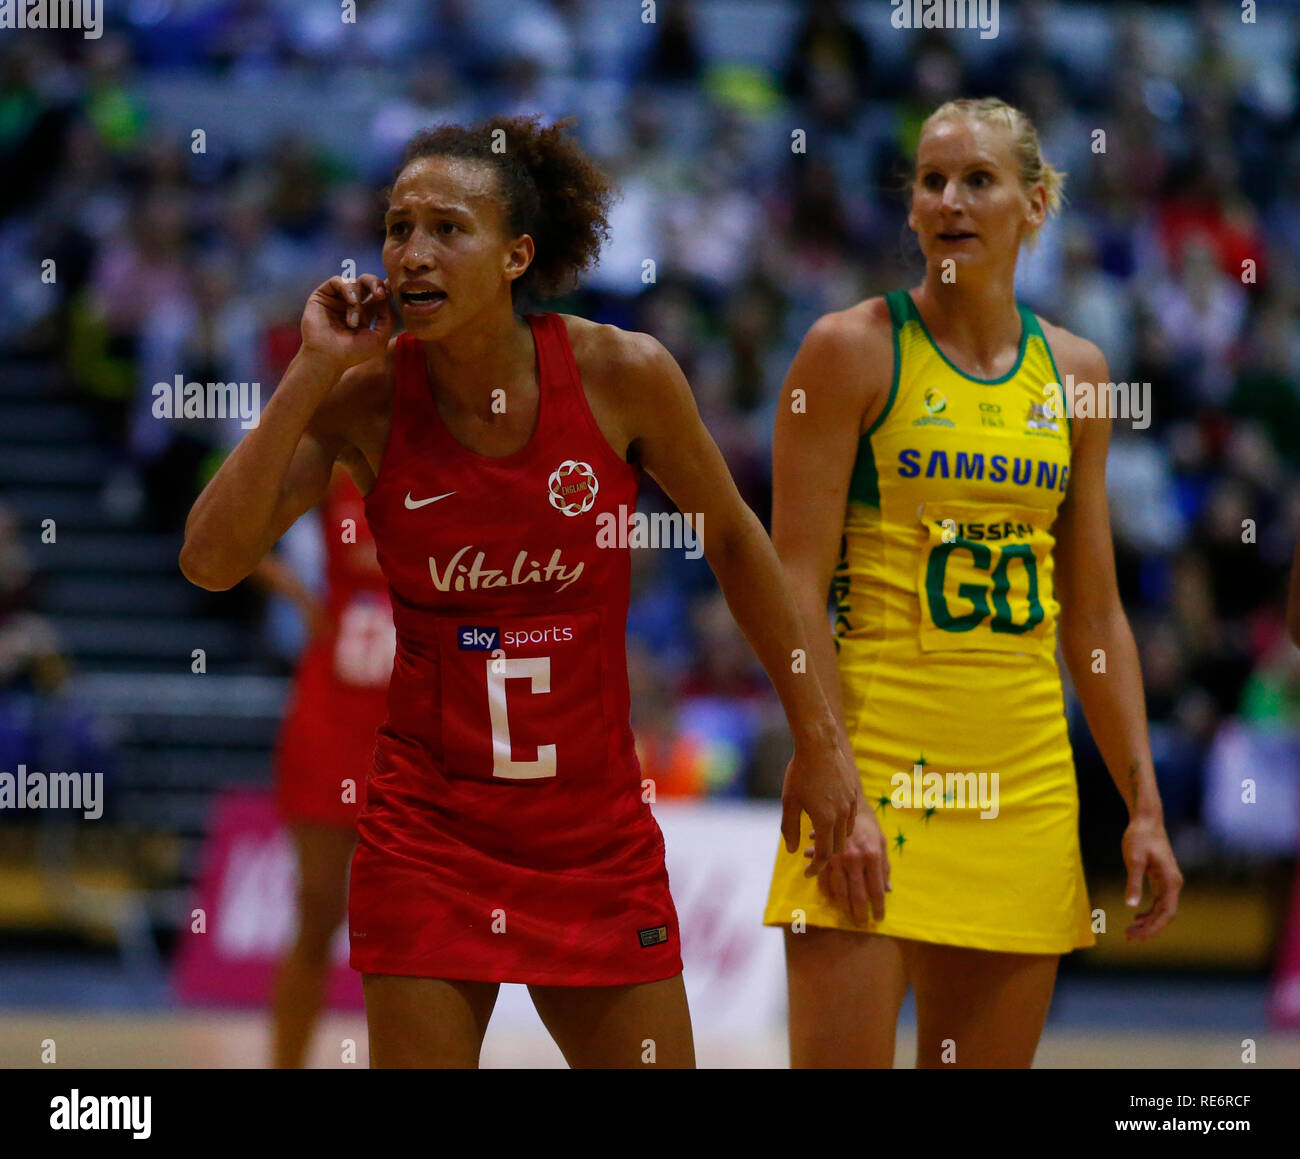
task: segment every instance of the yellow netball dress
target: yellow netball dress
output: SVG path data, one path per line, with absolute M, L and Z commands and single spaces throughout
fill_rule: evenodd
M 1078 839 L 1078 797 L 1055 650 L 1058 604 L 1054 597 L 1052 524 L 1068 486 L 1071 434 L 1050 349 L 1033 313 L 1021 306 L 1022 336 L 1014 367 L 1002 378 L 982 381 L 957 370 L 936 347 L 907 291 L 887 295 L 894 343 L 894 375 L 885 410 L 859 442 L 847 503 L 840 560 L 834 576 L 835 632 L 845 721 L 865 792 L 888 842 L 892 882 L 884 920 L 859 927 L 804 876 L 810 825 L 805 815 L 799 852 L 778 851 L 764 924 L 828 926 L 989 950 L 1055 954 L 1094 944 Z

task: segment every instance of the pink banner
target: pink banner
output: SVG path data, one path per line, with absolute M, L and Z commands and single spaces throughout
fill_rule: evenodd
M 1274 978 L 1273 991 L 1270 1004 L 1270 1020 L 1275 1027 L 1289 1029 L 1300 1029 L 1300 863 L 1297 864 L 1297 873 L 1288 918 L 1282 931 Z
M 296 869 L 293 846 L 277 815 L 269 792 L 241 791 L 223 793 L 216 799 L 213 822 L 205 847 L 200 877 L 187 925 L 183 931 L 173 979 L 176 996 L 188 1003 L 257 1006 L 269 1004 L 276 963 L 291 944 L 296 931 L 295 908 Z M 346 923 L 342 924 L 332 944 L 333 969 L 326 1002 L 332 1008 L 362 1009 L 363 1003 L 360 975 L 349 968 Z

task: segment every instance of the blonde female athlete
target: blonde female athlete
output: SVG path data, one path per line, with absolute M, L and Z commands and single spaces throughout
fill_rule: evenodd
M 923 284 L 826 316 L 815 323 L 791 367 L 775 432 L 773 537 L 812 638 L 815 664 L 855 753 L 867 806 L 846 850 L 810 881 L 801 855 L 779 850 L 764 922 L 785 927 L 793 1066 L 892 1066 L 896 1018 L 909 983 L 916 994 L 919 1067 L 1026 1067 L 1031 1064 L 1053 991 L 1059 954 L 1095 942 L 1077 837 L 1077 793 L 1055 652 L 1057 637 L 1098 745 L 1132 817 L 1123 840 L 1128 905 L 1137 906 L 1146 876 L 1155 902 L 1126 928 L 1129 938 L 1149 939 L 1173 917 L 1182 880 L 1166 837 L 1145 726 L 1142 684 L 1134 642 L 1117 593 L 1104 483 L 1108 420 L 1070 416 L 1052 382 L 1107 382 L 1106 360 L 1094 345 L 1039 319 L 1013 298 L 1017 254 L 1060 201 L 1060 176 L 1041 158 L 1035 130 L 1023 114 L 995 99 L 944 104 L 926 121 L 919 144 L 909 219 L 927 261 Z M 827 591 L 835 598 L 835 633 L 826 632 Z

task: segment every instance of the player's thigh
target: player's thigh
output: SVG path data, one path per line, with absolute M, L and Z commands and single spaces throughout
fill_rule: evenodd
M 363 983 L 372 1068 L 477 1068 L 482 1044 L 500 984 L 371 974 L 364 974 Z
M 346 894 L 349 865 L 356 839 L 355 830 L 350 827 L 334 826 L 308 822 L 293 822 L 288 826 L 297 856 L 299 874 L 299 910 L 311 913 L 327 911 L 335 915 L 334 925 L 341 920 L 346 906 Z
M 888 1068 L 893 1065 L 897 1019 L 907 988 L 905 962 L 895 939 L 883 935 L 812 926 L 801 932 L 785 931 L 791 1066 L 795 1068 Z
M 579 987 L 529 986 L 537 1013 L 572 1068 L 632 1068 L 687 1069 L 695 1067 L 694 1045 L 686 992 L 681 975 L 666 980 L 632 985 Z
M 1004 953 L 910 941 L 902 943 L 917 1008 L 917 1068 L 1025 1068 L 1030 1067 L 1049 1011 L 1060 955 Z

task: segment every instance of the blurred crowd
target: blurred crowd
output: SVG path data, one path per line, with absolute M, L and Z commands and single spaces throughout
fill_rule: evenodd
M 999 37 L 972 53 L 973 32 L 893 30 L 886 5 L 819 2 L 752 5 L 787 19 L 777 61 L 761 67 L 735 51 L 748 4 L 660 3 L 651 25 L 636 6 L 565 0 L 485 4 L 456 0 L 358 0 L 355 26 L 340 22 L 337 7 L 257 0 L 154 0 L 122 7 L 100 40 L 37 33 L 0 38 L 0 153 L 4 166 L 0 242 L 12 305 L 0 315 L 0 343 L 61 360 L 71 390 L 92 409 L 118 466 L 105 481 L 104 506 L 118 518 L 177 528 L 197 488 L 239 434 L 238 424 L 149 422 L 150 387 L 160 380 L 274 381 L 293 352 L 305 294 L 349 259 L 377 271 L 382 233 L 377 190 L 390 179 L 405 139 L 425 124 L 505 113 L 577 114 L 577 132 L 622 188 L 603 261 L 575 295 L 546 305 L 655 334 L 680 362 L 745 498 L 766 523 L 770 506 L 770 435 L 780 383 L 801 338 L 819 314 L 917 281 L 921 255 L 905 223 L 907 163 L 926 113 L 951 97 L 995 95 L 1021 106 L 1037 124 L 1046 157 L 1067 174 L 1065 211 L 1021 259 L 1018 294 L 1040 314 L 1100 344 L 1115 381 L 1151 383 L 1150 426 L 1115 422 L 1108 477 L 1122 596 L 1141 649 L 1153 745 L 1172 831 L 1198 827 L 1219 730 L 1231 719 L 1263 731 L 1300 730 L 1300 659 L 1282 635 L 1282 599 L 1300 516 L 1300 28 L 1294 9 L 1269 12 L 1284 50 L 1264 60 L 1243 49 L 1234 6 L 1178 5 L 1185 52 L 1169 51 L 1137 8 L 1003 3 Z M 789 749 L 771 691 L 702 561 L 663 551 L 636 551 L 629 638 L 634 717 L 646 770 L 663 792 L 744 796 L 777 794 Z M 201 153 L 158 103 L 181 77 L 264 94 L 262 144 L 242 149 L 212 138 Z M 354 149 L 332 145 L 332 102 L 373 82 L 381 90 Z M 1070 712 L 1085 800 L 1119 805 L 1072 700 Z M 318 124 L 276 113 L 293 89 L 316 94 Z M 1102 39 L 1101 65 L 1057 20 L 1067 15 Z M 56 260 L 57 292 L 15 272 Z M 792 129 L 806 131 L 806 152 L 791 151 Z M 648 480 L 643 505 L 667 505 Z
M 111 780 L 116 776 L 115 746 L 112 728 L 82 706 L 68 688 L 69 664 L 55 626 L 32 607 L 33 566 L 12 512 L 0 504 L 0 772 L 21 780 L 24 768 L 30 773 L 81 772 L 98 774 Z M 0 815 L 0 820 L 34 822 L 39 814 L 22 812 L 11 804 Z

